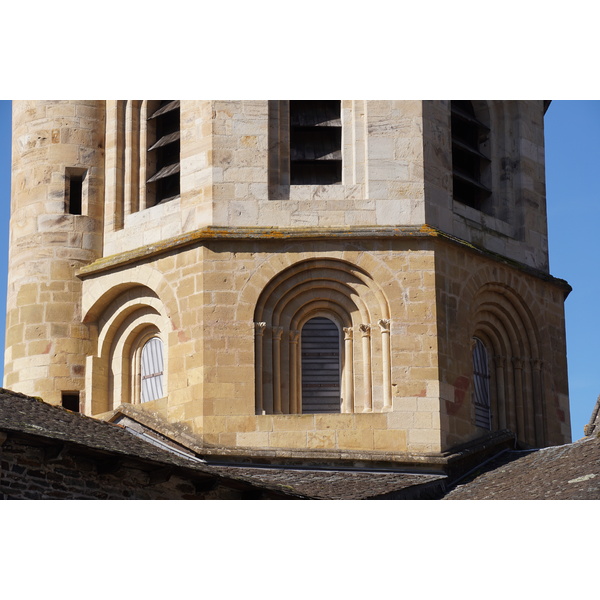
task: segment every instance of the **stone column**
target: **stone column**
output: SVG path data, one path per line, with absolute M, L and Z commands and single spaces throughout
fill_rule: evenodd
M 273 410 L 274 414 L 282 414 L 281 401 L 281 340 L 283 333 L 283 327 L 277 327 L 273 329 L 273 334 L 272 338 L 273 342 Z
M 505 371 L 506 361 L 505 357 L 497 355 L 494 359 L 496 375 L 496 394 L 497 416 L 497 425 L 499 429 L 505 429 L 507 426 L 505 381 Z
M 383 385 L 383 403 L 384 409 L 391 409 L 392 405 L 391 382 L 391 359 L 390 336 L 390 319 L 380 319 L 378 323 L 381 329 L 382 341 Z
M 526 439 L 526 429 L 524 403 L 524 396 L 523 389 L 524 385 L 523 376 L 523 361 L 521 358 L 513 357 L 512 361 L 514 370 L 515 393 L 516 409 L 516 427 L 518 440 L 523 441 Z
M 140 116 L 139 112 L 140 108 L 140 101 L 127 101 L 125 112 L 125 173 L 127 178 L 124 185 L 124 214 L 126 215 L 139 211 L 139 185 L 140 151 Z
M 353 327 L 343 327 L 344 337 L 344 361 L 343 366 L 344 386 L 342 412 L 351 413 L 354 411 L 354 387 L 353 364 Z
M 256 414 L 264 414 L 263 397 L 263 336 L 266 325 L 266 322 L 258 322 L 254 324 L 255 326 L 255 400 Z
M 535 411 L 535 434 L 536 446 L 541 447 L 545 445 L 546 438 L 544 425 L 545 423 L 544 404 L 543 399 L 543 361 L 538 359 L 533 359 L 532 362 L 533 386 L 533 392 Z
M 523 359 L 522 364 L 523 409 L 524 409 L 525 421 L 524 425 L 525 439 L 530 444 L 535 445 L 536 436 L 535 415 L 535 396 L 534 391 L 532 361 L 529 359 Z
M 290 381 L 289 385 L 290 393 L 290 405 L 289 412 L 292 414 L 299 414 L 301 411 L 301 399 L 299 396 L 299 388 L 298 381 L 300 372 L 298 368 L 299 342 L 300 331 L 296 330 L 291 330 L 289 334 L 290 364 Z
M 372 384 L 371 353 L 370 324 L 361 324 L 359 327 L 362 337 L 362 348 L 365 392 L 363 412 L 372 412 L 373 407 L 372 398 Z

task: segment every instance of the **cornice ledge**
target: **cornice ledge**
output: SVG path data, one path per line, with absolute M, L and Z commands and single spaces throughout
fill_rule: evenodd
M 325 240 L 437 238 L 459 245 L 472 251 L 486 256 L 493 260 L 504 263 L 539 278 L 553 283 L 562 289 L 566 297 L 572 289 L 566 281 L 556 278 L 545 272 L 473 244 L 429 225 L 368 226 L 347 228 L 308 228 L 304 227 L 292 228 L 228 227 L 208 227 L 131 250 L 101 258 L 81 268 L 76 274 L 81 280 L 95 275 L 190 246 L 210 241 L 235 240 L 278 241 L 285 240 Z
M 281 228 L 237 227 L 208 227 L 131 250 L 101 258 L 79 269 L 76 275 L 82 279 L 106 271 L 118 268 L 136 262 L 207 241 L 236 240 L 278 241 L 283 240 L 379 239 L 400 238 L 430 237 L 438 235 L 438 231 L 427 225 L 409 226 L 362 227 L 344 228 Z

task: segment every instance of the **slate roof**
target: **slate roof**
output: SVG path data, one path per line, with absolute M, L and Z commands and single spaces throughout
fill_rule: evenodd
M 443 498 L 449 500 L 577 500 L 600 499 L 600 438 L 594 434 L 571 444 L 546 448 L 522 453 L 508 451 L 486 466 L 486 472 L 477 475 L 470 481 L 458 486 Z
M 177 439 L 187 441 L 182 445 L 162 437 L 152 439 L 144 435 L 143 430 L 135 431 L 128 427 L 99 420 L 69 411 L 61 407 L 49 405 L 41 400 L 0 388 L 0 431 L 21 436 L 28 436 L 53 442 L 60 441 L 78 449 L 159 466 L 169 466 L 191 475 L 216 477 L 223 483 L 232 482 L 247 484 L 253 488 L 271 491 L 277 496 L 301 499 L 359 499 L 417 497 L 428 494 L 432 486 L 439 497 L 444 476 L 432 474 L 315 469 L 308 468 L 225 464 L 207 464 L 200 455 L 203 446 L 194 443 L 194 439 L 179 431 Z
M 218 464 L 212 462 L 214 449 L 205 448 L 200 439 L 173 429 L 172 434 L 160 435 L 143 425 L 138 431 L 131 427 L 102 421 L 47 404 L 40 400 L 0 388 L 0 432 L 54 443 L 61 442 L 78 449 L 139 464 L 168 467 L 192 477 L 211 477 L 223 484 L 246 485 L 250 489 L 271 491 L 271 497 L 306 499 L 390 499 L 441 497 L 448 478 L 444 474 L 318 467 L 248 464 L 235 464 L 235 455 L 227 465 L 221 453 Z M 594 433 L 572 444 L 524 452 L 506 450 L 477 469 L 443 498 L 448 500 L 471 499 L 600 499 L 600 432 L 588 427 Z M 590 422 L 597 425 L 598 415 L 596 409 Z M 173 425 L 163 424 L 163 433 Z M 147 436 L 148 431 L 154 434 L 154 439 Z
M 225 475 L 241 478 L 258 486 L 265 486 L 306 499 L 341 500 L 380 499 L 426 499 L 440 496 L 446 476 L 440 475 L 389 472 L 292 468 L 232 466 L 219 467 Z
M 187 468 L 197 468 L 198 459 L 191 454 L 187 457 L 163 450 L 129 434 L 121 427 L 72 412 L 61 407 L 49 405 L 42 400 L 0 388 L 0 430 L 68 443 L 79 447 L 123 457 L 137 458 Z

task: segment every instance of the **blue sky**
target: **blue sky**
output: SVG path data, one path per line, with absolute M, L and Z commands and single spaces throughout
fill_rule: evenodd
M 600 290 L 597 262 L 600 258 L 600 252 L 597 232 L 600 228 L 600 185 L 598 175 L 600 168 L 600 101 L 553 101 L 546 115 L 546 150 L 547 196 L 551 274 L 568 281 L 574 289 L 566 301 L 567 336 L 572 429 L 573 440 L 583 436 L 583 427 L 588 421 L 596 399 L 600 392 L 600 372 L 597 349 L 600 338 L 600 319 L 596 311 Z M 4 341 L 6 280 L 10 186 L 10 101 L 0 101 L 0 340 Z
M 565 302 L 572 430 L 573 440 L 583 437 L 583 427 L 588 421 L 597 397 L 600 393 L 600 369 L 598 347 L 600 336 L 600 320 L 597 309 L 600 292 L 600 277 L 597 270 L 600 257 L 599 238 L 597 232 L 600 227 L 600 101 L 553 101 L 546 115 L 546 176 L 550 263 L 551 274 L 567 280 L 574 289 Z

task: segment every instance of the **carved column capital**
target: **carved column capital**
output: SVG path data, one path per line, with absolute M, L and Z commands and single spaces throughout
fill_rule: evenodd
M 495 366 L 498 368 L 502 368 L 503 370 L 506 366 L 506 357 L 499 355 L 495 355 L 494 358 Z
M 256 334 L 262 336 L 265 330 L 266 326 L 266 322 L 255 322 L 254 325 Z
M 344 336 L 344 340 L 352 340 L 353 338 L 353 328 L 351 327 L 345 327 L 343 328 Z
M 281 340 L 283 333 L 283 327 L 274 327 L 272 331 L 274 340 Z
M 383 333 L 390 333 L 390 329 L 391 323 L 390 319 L 379 319 L 378 322 L 379 327 L 380 326 L 382 334 Z
M 290 330 L 289 333 L 289 339 L 291 343 L 296 344 L 298 343 L 300 335 L 300 331 L 298 330 Z
M 370 335 L 371 326 L 368 324 L 359 324 L 359 329 L 363 337 L 369 337 Z
M 543 370 L 544 365 L 544 361 L 540 359 L 531 359 L 531 361 L 532 365 L 535 370 L 535 371 L 540 372 Z

